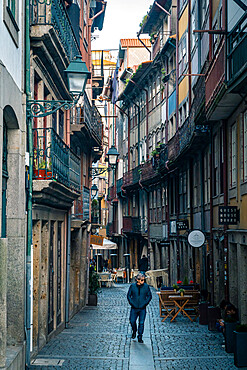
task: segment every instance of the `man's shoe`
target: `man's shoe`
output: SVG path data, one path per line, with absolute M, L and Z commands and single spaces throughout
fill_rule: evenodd
M 132 333 L 132 337 L 130 338 L 135 339 L 136 337 L 136 332 L 133 331 Z
M 139 343 L 143 343 L 142 336 L 138 335 L 138 341 Z

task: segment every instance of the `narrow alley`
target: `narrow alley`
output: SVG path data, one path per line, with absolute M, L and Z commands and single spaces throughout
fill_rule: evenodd
M 166 321 L 162 323 L 159 316 L 158 299 L 155 289 L 152 290 L 153 299 L 148 307 L 144 335 L 144 344 L 138 343 L 136 339 L 131 341 L 131 330 L 129 322 L 129 307 L 126 296 L 129 285 L 125 284 L 117 284 L 111 288 L 102 288 L 97 307 L 84 307 L 70 322 L 69 327 L 54 338 L 45 346 L 33 363 L 30 369 L 95 369 L 125 369 L 136 370 L 140 369 L 155 370 L 177 369 L 206 369 L 229 370 L 235 368 L 232 354 L 227 354 L 222 346 L 223 337 L 221 333 L 208 331 L 207 326 L 199 325 L 198 321 L 191 323 L 186 317 L 178 316 L 176 322 Z

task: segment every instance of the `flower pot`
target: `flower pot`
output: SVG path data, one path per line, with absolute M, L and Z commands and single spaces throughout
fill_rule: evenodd
M 202 325 L 207 325 L 208 323 L 208 302 L 201 302 L 199 305 L 199 324 Z
M 184 296 L 184 292 L 180 292 L 180 296 L 184 297 L 182 296 Z
M 209 331 L 213 331 L 216 330 L 216 321 L 221 318 L 221 313 L 220 308 L 211 306 L 209 307 L 208 308 L 208 329 Z
M 234 334 L 233 334 L 236 329 L 237 322 L 225 322 L 225 349 L 227 353 L 233 353 L 234 351 Z
M 97 294 L 88 294 L 88 304 L 86 305 L 91 306 L 97 306 Z
M 234 356 L 234 363 L 236 367 L 247 367 L 247 332 L 238 332 L 234 331 Z

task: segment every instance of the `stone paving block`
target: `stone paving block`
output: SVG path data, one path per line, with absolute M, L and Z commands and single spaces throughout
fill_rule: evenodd
M 64 360 L 61 366 L 33 366 L 29 368 L 38 370 L 57 369 L 82 370 L 86 369 L 99 370 L 130 370 L 130 358 L 131 330 L 129 322 L 129 315 L 130 309 L 126 297 L 128 284 L 119 284 L 111 288 L 102 288 L 102 293 L 98 295 L 98 307 L 86 307 L 77 314 L 70 322 L 69 328 L 65 330 L 49 342 L 37 356 L 41 359 L 57 359 Z M 186 317 L 178 316 L 175 322 L 171 323 L 169 319 L 162 323 L 159 314 L 158 297 L 154 289 L 152 289 L 153 299 L 148 307 L 148 318 L 145 330 L 151 338 L 152 352 L 154 359 L 154 365 L 156 370 L 174 369 L 179 370 L 195 369 L 212 370 L 230 370 L 235 369 L 232 354 L 227 354 L 222 347 L 223 335 L 217 332 L 209 332 L 206 326 L 199 325 L 198 321 L 191 323 Z

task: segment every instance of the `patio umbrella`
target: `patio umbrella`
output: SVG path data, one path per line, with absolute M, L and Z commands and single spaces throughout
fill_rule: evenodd
M 98 250 L 107 249 L 111 250 L 114 249 L 118 249 L 118 248 L 117 244 L 109 240 L 104 238 L 103 241 L 103 245 L 101 245 L 91 244 L 91 248 L 94 249 Z

